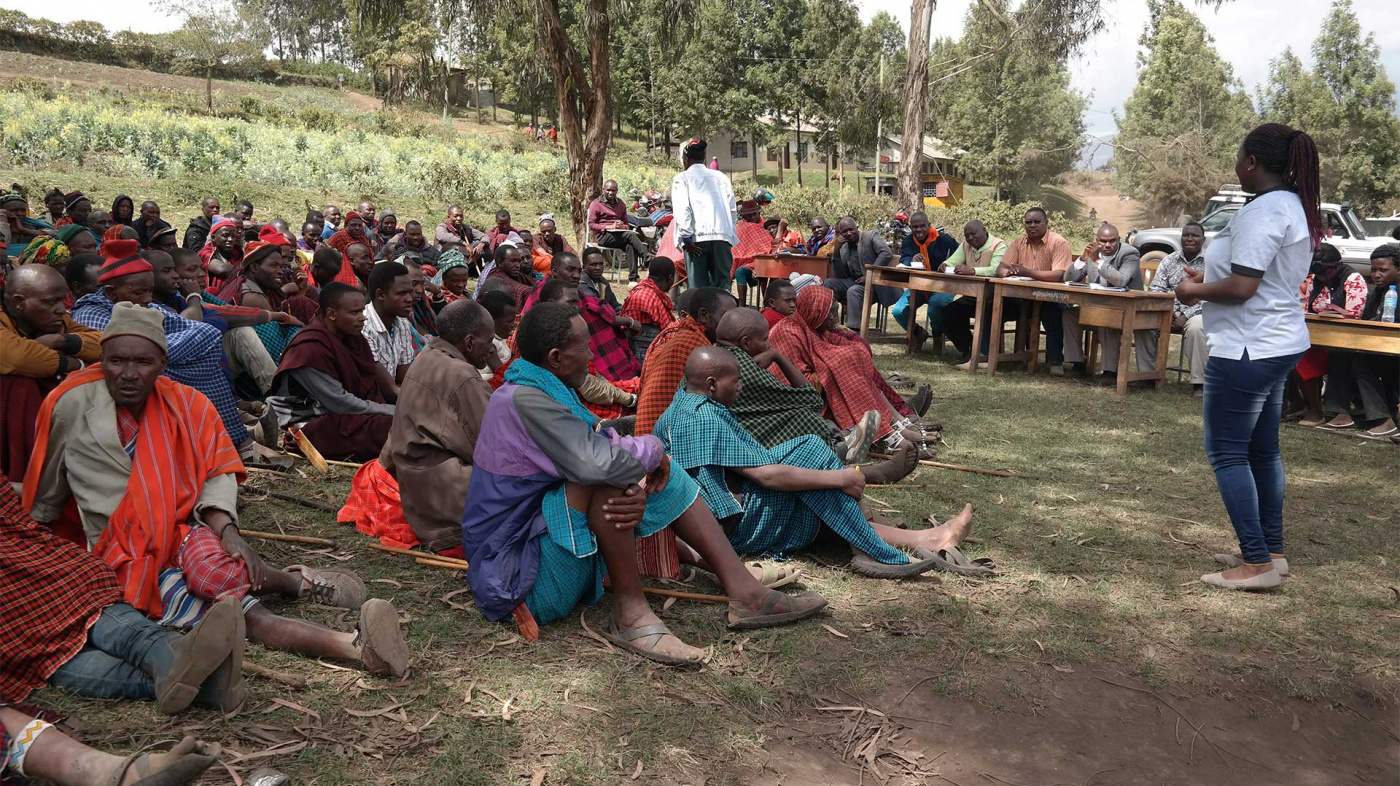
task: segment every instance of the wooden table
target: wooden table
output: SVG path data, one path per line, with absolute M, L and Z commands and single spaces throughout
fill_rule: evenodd
M 758 303 L 761 309 L 767 285 L 773 279 L 788 279 L 792 273 L 815 275 L 824 281 L 831 276 L 830 258 L 790 254 L 761 254 L 754 257 L 753 273 L 757 283 Z
M 910 292 L 910 307 L 908 323 L 906 330 L 906 352 L 913 353 L 917 349 L 914 345 L 914 329 L 917 324 L 914 292 L 943 293 L 978 298 L 980 303 L 986 303 L 990 293 L 990 278 L 975 276 L 964 276 L 919 269 L 867 265 L 866 270 L 866 282 L 860 332 L 863 339 L 867 336 L 869 320 L 876 286 L 896 287 Z M 978 349 L 984 329 L 983 309 L 979 306 L 975 313 L 971 346 Z M 974 350 L 970 370 L 976 371 L 979 353 Z
M 1400 324 L 1317 316 L 1309 314 L 1306 318 L 1312 345 L 1316 346 L 1390 355 L 1400 355 Z
M 1031 373 L 1035 373 L 1039 358 L 1041 302 L 1080 307 L 1080 325 L 1087 327 L 1110 328 L 1122 331 L 1117 372 L 1117 395 L 1126 396 L 1130 382 L 1148 380 L 1154 381 L 1158 390 L 1165 385 L 1174 297 L 1172 293 L 1096 290 L 1083 286 L 1000 278 L 991 280 L 992 299 L 991 334 L 988 362 L 990 373 L 996 374 L 999 362 L 1025 360 Z M 1159 342 L 1155 370 L 1147 372 L 1129 371 L 1133 330 L 1159 330 Z M 1004 301 L 1008 298 L 1027 300 L 1033 303 L 1029 316 L 1022 309 L 1012 353 L 1002 352 Z

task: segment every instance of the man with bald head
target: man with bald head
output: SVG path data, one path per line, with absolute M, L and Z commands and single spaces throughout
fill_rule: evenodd
M 954 549 L 970 528 L 971 507 L 967 505 L 957 519 L 931 530 L 911 531 L 870 523 L 858 505 L 867 481 L 861 468 L 847 468 L 823 439 L 809 434 L 766 449 L 745 430 L 730 410 L 743 392 L 736 356 L 720 347 L 703 346 L 694 350 L 685 365 L 685 384 L 654 428 L 674 463 L 698 482 L 703 497 L 738 554 L 784 557 L 811 544 L 824 526 L 849 543 L 853 551 L 852 570 L 863 575 L 886 578 L 911 578 L 941 567 L 938 553 Z M 913 551 L 914 561 L 903 550 Z
M 832 276 L 822 283 L 834 292 L 838 303 L 844 302 L 846 306 L 846 327 L 858 331 L 864 302 L 866 267 L 871 265 L 888 267 L 894 264 L 893 252 L 876 230 L 861 232 L 854 217 L 847 216 L 840 219 L 835 226 L 835 238 L 831 256 Z M 892 287 L 882 286 L 875 289 L 875 301 L 886 307 L 892 306 L 900 299 L 902 290 Z
M 1099 227 L 1095 240 L 1086 247 L 1082 255 L 1071 264 L 1064 277 L 1067 283 L 1088 283 L 1140 291 L 1144 289 L 1139 250 L 1130 244 L 1122 242 L 1117 227 L 1106 222 Z M 1078 308 L 1065 308 L 1062 315 L 1065 340 L 1064 353 L 1066 361 L 1080 372 L 1086 367 Z M 1105 379 L 1116 380 L 1122 331 L 1098 327 L 1103 351 L 1102 359 Z M 1150 371 L 1155 367 L 1156 331 L 1134 330 L 1134 340 L 1139 348 L 1136 361 L 1138 371 Z M 1141 351 L 1148 342 L 1153 342 L 1153 350 Z
M 23 477 L 34 445 L 36 421 L 41 401 L 67 375 L 99 360 L 101 356 L 100 333 L 73 321 L 66 308 L 67 286 L 62 274 L 47 265 L 34 264 L 17 267 L 6 277 L 3 305 L 0 315 L 0 474 L 17 480 Z
M 768 342 L 768 321 L 756 310 L 740 307 L 728 312 L 720 321 L 717 331 L 717 345 L 734 356 L 738 364 L 742 390 L 730 409 L 741 425 L 759 442 L 767 448 L 807 435 L 817 436 L 830 444 L 845 463 L 865 462 L 879 422 L 879 413 L 869 412 L 852 428 L 844 432 L 821 415 L 825 407 L 822 395 L 792 362 Z M 894 458 L 866 468 L 870 482 L 892 483 L 910 474 L 917 466 L 917 451 L 910 442 L 896 449 Z
M 485 308 L 468 298 L 451 302 L 437 316 L 437 333 L 410 366 L 399 391 L 389 435 L 377 460 L 365 465 L 370 469 L 357 475 L 341 519 L 354 521 L 360 531 L 404 543 L 419 542 L 432 552 L 461 544 L 461 521 L 473 467 L 473 454 L 492 389 L 477 371 L 493 352 L 493 320 Z M 412 494 L 398 495 L 397 490 L 406 484 Z
M 596 245 L 606 248 L 623 249 L 627 256 L 630 282 L 637 282 L 639 278 L 638 270 L 639 260 L 646 257 L 648 253 L 647 247 L 632 227 L 633 220 L 627 211 L 626 204 L 618 198 L 618 184 L 613 179 L 603 183 L 601 195 L 588 206 L 587 223 Z
M 974 219 L 966 223 L 963 229 L 963 241 L 942 268 L 943 272 L 950 272 L 957 275 L 991 277 L 995 274 L 1007 250 L 1007 244 L 1003 239 L 990 235 L 982 221 Z M 971 321 L 976 315 L 977 301 L 975 297 L 962 296 L 943 309 L 944 334 L 962 354 L 964 364 L 970 359 L 972 338 Z

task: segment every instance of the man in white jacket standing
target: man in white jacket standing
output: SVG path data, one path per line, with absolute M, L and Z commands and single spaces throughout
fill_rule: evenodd
M 736 223 L 737 217 L 735 196 L 727 176 L 706 166 L 706 142 L 692 138 L 681 147 L 681 154 L 685 169 L 674 177 L 671 188 L 671 197 L 676 237 L 684 252 L 690 288 L 716 287 L 728 292 L 730 286 L 730 274 L 733 264 L 732 247 L 737 244 Z

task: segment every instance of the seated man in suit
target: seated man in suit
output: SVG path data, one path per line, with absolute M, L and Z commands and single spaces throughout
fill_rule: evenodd
M 1122 242 L 1117 228 L 1106 222 L 1099 227 L 1095 242 L 1089 244 L 1082 255 L 1065 271 L 1065 282 L 1070 283 L 1088 283 L 1140 291 L 1144 288 L 1139 252 L 1133 245 Z M 1086 367 L 1078 308 L 1065 308 L 1062 313 L 1065 361 L 1071 363 L 1076 371 L 1081 371 Z M 1119 357 L 1121 331 L 1100 327 L 1100 340 L 1103 350 L 1103 374 L 1106 379 L 1115 380 Z M 1143 351 L 1142 347 L 1157 340 L 1157 331 L 1134 330 L 1134 341 L 1139 348 L 1137 355 L 1138 371 L 1150 371 L 1155 365 L 1155 351 Z
M 846 327 L 858 331 L 865 292 L 866 265 L 890 266 L 894 264 L 893 255 L 888 245 L 876 230 L 861 232 L 854 217 L 846 216 L 838 221 L 834 229 L 835 237 L 831 259 L 832 275 L 822 284 L 836 294 L 838 302 L 846 305 Z M 874 299 L 883 306 L 892 306 L 899 300 L 902 290 L 892 287 L 877 287 Z

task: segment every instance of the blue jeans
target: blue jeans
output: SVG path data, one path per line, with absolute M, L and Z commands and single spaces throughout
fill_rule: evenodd
M 916 311 L 919 305 L 927 304 L 927 313 L 928 331 L 932 334 L 940 334 L 944 332 L 943 327 L 942 310 L 955 299 L 955 295 L 943 293 L 919 294 L 918 303 L 911 310 L 910 303 L 910 292 L 906 291 L 899 300 L 891 309 L 891 313 L 901 328 L 907 329 L 909 311 Z
M 84 649 L 58 669 L 50 679 L 50 684 L 76 694 L 93 698 L 143 700 L 155 700 L 155 677 L 169 671 L 174 660 L 173 646 L 179 639 L 179 634 L 160 626 L 129 605 L 118 603 L 106 607 L 88 631 L 88 640 Z
M 1239 361 L 1210 356 L 1206 367 L 1204 397 L 1204 445 L 1224 503 L 1238 537 L 1244 563 L 1269 564 L 1271 553 L 1283 553 L 1283 508 L 1285 477 L 1278 436 L 1285 381 L 1303 353 L 1252 361 L 1246 352 Z

